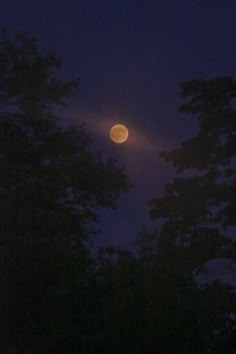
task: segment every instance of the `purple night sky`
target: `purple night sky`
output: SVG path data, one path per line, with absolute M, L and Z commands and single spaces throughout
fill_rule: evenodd
M 168 1 L 160 0 L 141 2 L 126 0 L 115 1 L 107 0 L 67 1 L 43 0 L 35 2 L 31 0 L 13 0 L 0 2 L 0 24 L 4 25 L 12 33 L 19 29 L 27 31 L 38 39 L 40 48 L 44 50 L 53 50 L 63 57 L 65 62 L 63 74 L 67 78 L 81 77 L 80 93 L 73 100 L 66 111 L 61 112 L 63 119 L 75 123 L 86 122 L 87 128 L 95 138 L 98 148 L 107 156 L 114 156 L 126 169 L 134 187 L 131 192 L 121 197 L 117 211 L 102 211 L 102 231 L 98 242 L 118 244 L 128 246 L 136 236 L 142 224 L 149 222 L 146 201 L 163 193 L 165 184 L 174 176 L 172 168 L 159 159 L 159 152 L 164 149 L 170 149 L 193 133 L 196 127 L 192 118 L 181 116 L 175 112 L 179 103 L 180 81 L 199 78 L 203 79 L 223 75 L 235 75 L 236 69 L 235 63 L 236 53 L 235 39 L 236 29 L 236 0 L 188 0 Z M 109 139 L 109 130 L 114 123 L 123 123 L 130 129 L 130 140 L 122 145 L 112 143 Z

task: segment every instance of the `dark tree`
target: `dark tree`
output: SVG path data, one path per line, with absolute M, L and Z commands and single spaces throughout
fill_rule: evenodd
M 161 156 L 175 167 L 179 175 L 172 183 L 166 186 L 165 196 L 149 202 L 151 218 L 162 220 L 163 225 L 160 232 L 158 266 L 167 285 L 166 292 L 174 294 L 173 301 L 177 301 L 174 307 L 174 311 L 168 320 L 174 317 L 177 319 L 176 326 L 182 329 L 181 339 L 184 344 L 182 353 L 201 353 L 212 347 L 212 353 L 234 353 L 229 338 L 233 328 L 229 329 L 225 314 L 233 312 L 234 308 L 230 292 L 222 285 L 216 284 L 200 290 L 193 278 L 193 274 L 203 269 L 207 261 L 221 257 L 225 254 L 225 250 L 231 250 L 234 244 L 229 237 L 229 231 L 235 227 L 236 205 L 236 171 L 235 167 L 236 147 L 236 112 L 235 108 L 236 88 L 236 80 L 226 77 L 210 80 L 193 80 L 182 84 L 182 95 L 187 101 L 180 107 L 180 111 L 197 117 L 199 124 L 199 129 L 196 136 L 182 143 L 181 147 L 169 152 L 162 152 Z M 177 312 L 182 308 L 182 314 Z M 198 334 L 194 339 L 194 332 Z M 180 321 L 181 315 L 184 322 Z
M 0 234 L 1 283 L 0 322 L 1 341 L 0 345 L 5 353 L 14 349 L 21 353 L 38 352 L 59 353 L 72 352 L 73 339 L 77 335 L 78 351 L 80 344 L 79 333 L 73 334 L 73 328 L 81 326 L 85 309 L 86 295 L 82 296 L 84 280 L 89 270 L 90 260 L 88 242 L 93 234 L 93 228 L 98 216 L 98 208 L 113 208 L 120 193 L 128 190 L 129 184 L 124 171 L 112 160 L 105 161 L 95 152 L 90 138 L 86 132 L 83 125 L 64 128 L 60 125 L 56 112 L 60 105 L 65 105 L 68 99 L 77 92 L 79 81 L 64 81 L 60 79 L 57 72 L 63 62 L 53 53 L 42 54 L 38 49 L 36 41 L 24 33 L 17 33 L 13 39 L 8 37 L 6 31 L 2 30 L 0 36 Z M 73 306 L 75 299 L 77 295 L 77 304 Z

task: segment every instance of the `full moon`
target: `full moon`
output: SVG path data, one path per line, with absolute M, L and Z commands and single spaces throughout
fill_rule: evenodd
M 110 137 L 113 142 L 118 143 L 124 143 L 128 138 L 128 134 L 129 136 L 128 130 L 125 126 L 121 124 L 117 124 L 112 127 L 110 131 Z

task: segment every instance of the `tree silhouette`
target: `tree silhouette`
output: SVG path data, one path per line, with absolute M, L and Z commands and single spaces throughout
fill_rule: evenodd
M 84 297 L 81 301 L 85 279 L 91 266 L 88 243 L 93 233 L 93 227 L 98 218 L 98 208 L 113 208 L 120 193 L 129 189 L 129 183 L 125 173 L 112 159 L 105 161 L 94 150 L 90 136 L 86 132 L 83 125 L 64 128 L 60 125 L 56 112 L 58 106 L 65 105 L 68 99 L 77 92 L 79 81 L 62 81 L 57 73 L 63 62 L 53 53 L 42 54 L 38 49 L 36 41 L 25 33 L 17 33 L 13 39 L 9 38 L 5 30 L 1 30 L 0 39 L 0 205 L 1 279 L 1 346 L 6 353 L 14 349 L 22 353 L 66 352 L 65 345 L 70 353 L 71 338 L 65 335 L 73 329 L 73 321 L 77 323 L 77 330 L 81 322 Z M 78 310 L 77 318 L 72 315 L 77 305 Z M 75 299 L 75 292 L 78 297 L 76 306 L 72 306 Z
M 227 332 L 229 320 L 226 320 L 226 314 L 232 312 L 235 308 L 230 292 L 221 285 L 216 283 L 201 290 L 195 283 L 192 275 L 204 269 L 206 261 L 223 256 L 225 249 L 232 247 L 232 242 L 228 236 L 228 229 L 235 225 L 236 172 L 235 167 L 236 145 L 236 113 L 235 109 L 236 83 L 233 79 L 225 77 L 208 80 L 195 80 L 182 83 L 182 96 L 188 101 L 180 107 L 180 111 L 197 117 L 199 122 L 199 130 L 196 136 L 182 143 L 181 147 L 169 152 L 162 152 L 161 156 L 175 167 L 179 175 L 172 183 L 166 186 L 164 197 L 149 201 L 151 217 L 161 219 L 163 223 L 160 234 L 159 247 L 158 268 L 163 277 L 161 284 L 167 283 L 166 293 L 175 294 L 172 301 L 178 301 L 178 296 L 182 305 L 177 302 L 174 307 L 173 316 L 169 316 L 169 320 L 174 317 L 178 320 L 175 326 L 181 328 L 183 351 L 181 351 L 181 343 L 177 343 L 181 353 L 189 352 L 200 353 L 210 349 L 211 345 L 213 353 L 233 353 L 233 346 L 228 342 L 232 328 Z

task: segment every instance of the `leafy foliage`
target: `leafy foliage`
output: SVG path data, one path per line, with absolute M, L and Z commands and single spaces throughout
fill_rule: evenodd
M 113 208 L 120 193 L 128 190 L 129 184 L 125 172 L 112 160 L 105 161 L 94 150 L 91 139 L 86 132 L 83 125 L 66 128 L 61 126 L 55 112 L 58 106 L 66 104 L 68 98 L 75 94 L 79 84 L 78 80 L 64 81 L 58 78 L 57 72 L 62 63 L 54 53 L 40 54 L 36 41 L 24 33 L 19 33 L 11 40 L 3 29 L 0 38 L 0 227 L 1 249 L 1 328 L 2 346 L 5 352 L 15 348 L 22 352 L 29 351 L 49 352 L 58 351 L 59 344 L 54 336 L 58 337 L 56 323 L 66 322 L 65 330 L 69 331 L 68 314 L 76 310 L 70 302 L 74 300 L 73 288 L 79 290 L 75 293 L 80 296 L 82 290 L 78 288 L 77 283 L 86 277 L 91 265 L 88 243 L 94 232 L 94 225 L 98 218 L 98 208 Z M 42 342 L 43 333 L 48 339 Z M 57 348 L 51 348 L 55 340 Z
M 236 112 L 235 108 L 236 88 L 236 83 L 232 78 L 224 77 L 210 80 L 193 80 L 182 84 L 182 96 L 188 101 L 180 107 L 180 111 L 197 117 L 199 124 L 199 130 L 196 136 L 182 143 L 181 147 L 168 152 L 162 152 L 161 156 L 175 167 L 179 174 L 172 183 L 167 185 L 164 197 L 149 201 L 150 214 L 153 219 L 159 219 L 163 221 L 159 239 L 159 261 L 163 271 L 165 281 L 170 281 L 173 285 L 178 278 L 180 280 L 174 286 L 173 292 L 181 293 L 182 300 L 189 302 L 190 315 L 194 317 L 199 324 L 198 340 L 203 342 L 199 347 L 189 332 L 190 324 L 187 319 L 188 326 L 182 325 L 182 331 L 188 333 L 192 347 L 185 352 L 206 352 L 211 346 L 214 353 L 223 352 L 232 353 L 233 348 L 229 343 L 230 332 L 232 337 L 233 326 L 229 330 L 227 317 L 235 311 L 235 303 L 229 290 L 221 284 L 217 284 L 201 289 L 197 285 L 192 276 L 202 270 L 208 260 L 213 259 L 226 255 L 225 250 L 233 249 L 233 241 L 228 236 L 228 229 L 235 227 L 236 173 L 235 165 L 236 147 Z M 168 269 L 171 270 L 172 278 L 168 280 Z M 200 306 L 204 307 L 204 312 L 202 313 Z M 176 293 L 173 302 L 178 298 Z M 178 324 L 182 323 L 178 316 Z M 200 301 L 198 306 L 198 296 Z

